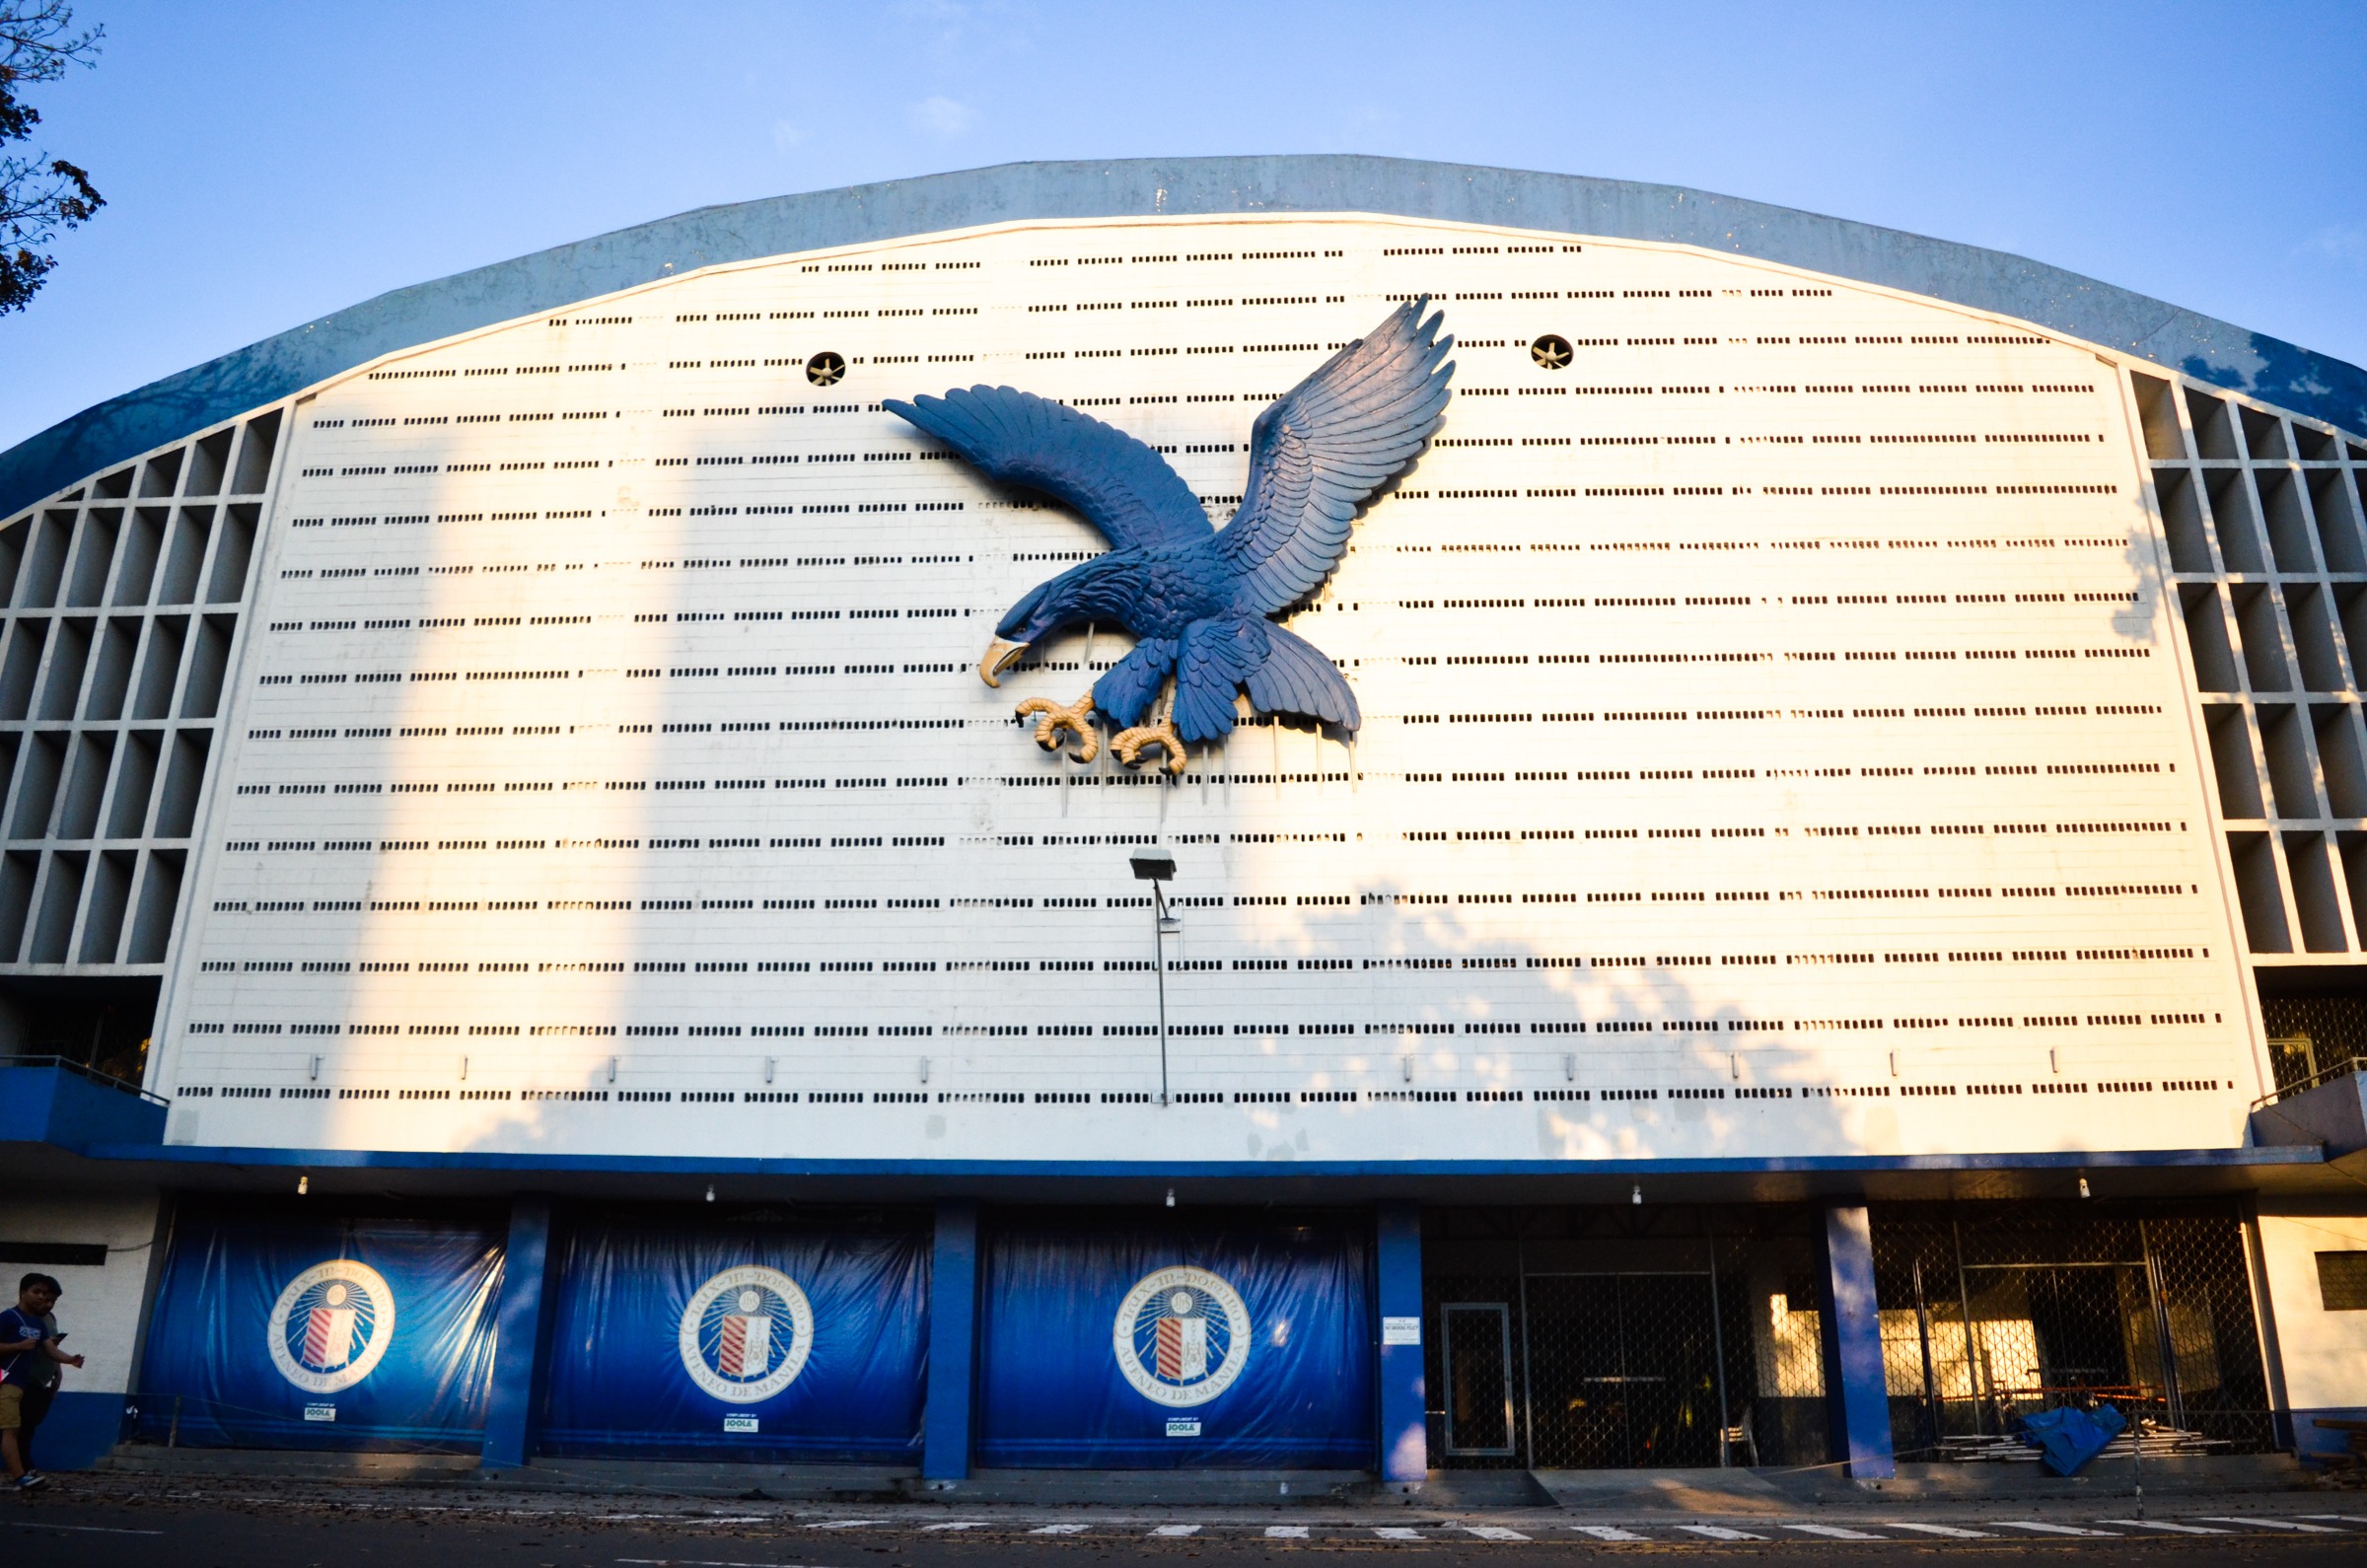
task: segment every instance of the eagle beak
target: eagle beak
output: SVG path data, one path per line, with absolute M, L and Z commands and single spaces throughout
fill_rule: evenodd
M 977 671 L 983 682 L 992 687 L 999 687 L 998 675 L 1021 657 L 1028 649 L 1028 644 L 996 639 L 977 665 Z

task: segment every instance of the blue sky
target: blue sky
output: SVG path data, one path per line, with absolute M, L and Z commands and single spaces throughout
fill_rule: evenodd
M 2354 361 L 2367 353 L 2367 6 L 2331 4 L 1680 5 L 1055 3 L 1051 0 L 856 4 L 167 4 L 81 0 L 110 36 L 101 67 L 39 92 L 48 147 L 87 166 L 111 206 L 56 249 L 62 265 L 28 315 L 0 318 L 0 448 L 111 394 L 383 291 L 699 205 L 1025 159 L 1346 150 L 1681 183 L 2022 252 Z

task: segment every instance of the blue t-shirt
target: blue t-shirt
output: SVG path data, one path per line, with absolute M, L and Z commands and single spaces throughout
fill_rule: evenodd
M 0 1313 L 0 1344 L 16 1343 L 28 1339 L 47 1338 L 48 1330 L 42 1319 L 15 1306 Z M 21 1387 L 36 1387 L 45 1382 L 39 1375 L 47 1356 L 38 1346 L 9 1358 L 5 1376 L 0 1383 Z

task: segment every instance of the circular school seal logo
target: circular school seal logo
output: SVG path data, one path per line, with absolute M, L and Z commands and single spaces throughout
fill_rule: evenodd
M 696 1386 L 716 1398 L 735 1404 L 756 1403 L 781 1392 L 800 1375 L 813 1345 L 815 1324 L 812 1307 L 798 1283 L 776 1269 L 747 1264 L 714 1274 L 693 1293 L 680 1322 L 679 1347 L 683 1367 Z
M 1119 1368 L 1128 1383 L 1148 1400 L 1170 1407 L 1192 1407 L 1216 1398 L 1237 1381 L 1249 1358 L 1252 1326 L 1244 1299 L 1224 1279 L 1200 1267 L 1177 1266 L 1158 1270 L 1138 1281 L 1124 1296 L 1114 1322 L 1113 1347 Z
M 337 1259 L 317 1264 L 296 1276 L 279 1295 L 268 1319 L 267 1344 L 274 1366 L 289 1383 L 312 1393 L 329 1394 L 352 1387 L 371 1375 L 392 1342 L 395 1327 L 395 1300 L 386 1280 L 375 1269 L 352 1259 Z

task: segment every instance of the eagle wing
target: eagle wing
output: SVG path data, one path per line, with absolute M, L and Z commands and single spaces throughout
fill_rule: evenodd
M 1040 491 L 1073 508 L 1120 549 L 1187 543 L 1208 538 L 1213 531 L 1198 498 L 1155 450 L 1124 432 L 1055 401 L 1010 388 L 979 386 L 907 401 L 889 399 L 883 405 L 923 431 L 948 443 L 988 478 Z
M 1281 610 L 1317 589 L 1343 553 L 1356 508 L 1419 452 L 1444 415 L 1453 364 L 1440 365 L 1454 341 L 1436 335 L 1441 317 L 1420 321 L 1427 297 L 1401 305 L 1368 337 L 1348 346 L 1261 414 L 1254 425 L 1247 494 L 1237 517 L 1218 535 L 1218 549 L 1238 579 L 1237 607 L 1266 613 Z

